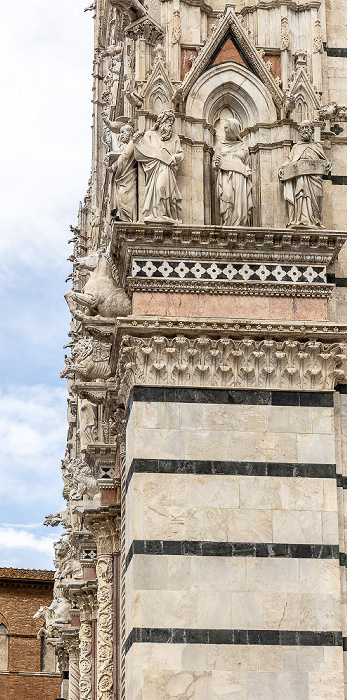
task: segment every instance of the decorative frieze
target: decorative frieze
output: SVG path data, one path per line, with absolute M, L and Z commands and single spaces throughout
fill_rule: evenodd
M 326 267 L 321 265 L 288 265 L 271 263 L 261 264 L 244 262 L 222 262 L 218 260 L 200 260 L 194 261 L 187 259 L 133 258 L 130 278 L 127 285 L 131 291 L 171 291 L 217 293 L 250 295 L 249 294 L 301 296 L 331 296 L 332 285 L 326 286 Z
M 326 283 L 326 266 L 284 265 L 269 263 L 260 265 L 252 263 L 224 263 L 219 261 L 209 260 L 195 262 L 188 260 L 133 259 L 132 270 L 132 277 L 147 279 L 174 279 L 185 280 L 189 279 L 200 280 L 213 280 L 253 282 L 282 282 L 304 284 L 309 283 L 313 284 Z
M 257 340 L 249 338 L 238 340 L 224 338 L 216 340 L 206 337 L 191 339 L 183 336 L 172 338 L 161 336 L 155 336 L 148 338 L 138 338 L 124 336 L 120 350 L 118 370 L 120 398 L 126 406 L 133 385 L 222 387 L 249 388 L 270 388 L 304 390 L 331 390 L 345 375 L 344 367 L 346 345 L 338 343 L 327 344 L 314 340 L 303 342 L 292 340 L 277 341 L 270 339 Z

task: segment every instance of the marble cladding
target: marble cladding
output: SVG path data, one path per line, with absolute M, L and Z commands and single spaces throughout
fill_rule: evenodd
M 333 424 L 333 408 L 323 407 L 243 405 L 183 404 L 169 402 L 133 402 L 128 431 L 127 457 L 128 469 L 134 458 L 189 459 L 199 459 L 203 453 L 204 459 L 244 461 L 300 462 L 335 463 L 335 455 Z
M 126 636 L 135 628 L 289 630 L 315 632 L 341 630 L 341 585 L 339 559 L 248 556 L 209 556 L 134 554 L 126 571 Z M 135 471 L 129 478 L 126 500 L 126 553 L 134 540 L 166 540 L 339 545 L 337 487 L 336 478 L 229 474 L 151 473 Z M 191 403 L 134 400 L 130 408 L 127 427 L 127 471 L 134 460 L 221 460 L 328 465 L 335 464 L 334 408 L 327 406 Z M 197 700 L 263 699 L 318 700 L 331 697 L 343 699 L 342 649 L 323 647 L 263 647 L 210 644 L 167 644 L 134 642 L 125 659 L 129 665 L 127 700 L 174 700 L 188 697 Z M 329 694 L 333 684 L 334 695 Z
M 127 496 L 128 513 L 132 507 L 132 525 L 129 521 L 126 543 L 129 548 L 133 539 L 244 542 L 303 544 L 338 544 L 338 529 L 336 483 L 332 480 L 325 480 L 267 477 L 238 477 L 175 475 L 152 475 L 134 474 Z
M 245 646 L 193 645 L 135 644 L 127 656 L 127 662 L 129 684 L 127 697 L 133 700 L 171 700 L 188 697 L 192 700 L 230 700 L 231 697 L 236 700 L 343 700 L 342 648 L 312 647 L 277 647 Z
M 190 318 L 194 317 L 215 318 L 252 318 L 276 320 L 319 321 L 327 320 L 327 299 L 319 298 L 263 296 L 243 296 L 235 294 L 210 294 L 167 292 L 147 292 L 134 292 L 132 300 L 132 313 L 136 315 L 158 315 L 172 317 L 182 316 Z
M 322 631 L 338 630 L 341 626 L 340 607 L 340 581 L 338 560 L 322 561 L 318 560 L 206 557 L 194 557 L 135 555 L 128 571 L 133 568 L 134 597 L 132 627 L 159 628 L 291 630 Z

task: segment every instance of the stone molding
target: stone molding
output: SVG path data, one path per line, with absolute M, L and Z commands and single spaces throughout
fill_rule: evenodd
M 347 325 L 323 321 L 279 321 L 256 319 L 235 319 L 168 317 L 151 316 L 151 317 L 139 315 L 124 319 L 118 319 L 113 350 L 114 354 L 114 363 L 117 364 L 117 356 L 123 337 L 129 335 L 136 337 L 146 337 L 161 334 L 171 338 L 178 334 L 182 334 L 190 338 L 197 338 L 201 336 L 207 336 L 211 338 L 227 338 L 231 335 L 235 338 L 241 339 L 245 336 L 261 340 L 265 338 L 275 338 L 283 341 L 287 339 L 308 340 L 320 340 L 347 343 Z M 115 386 L 109 389 L 109 396 L 114 398 Z
M 120 350 L 117 375 L 119 380 L 119 400 L 127 406 L 133 385 L 152 386 L 170 386 L 275 389 L 328 391 L 333 390 L 336 383 L 344 378 L 345 372 L 342 367 L 346 358 L 346 345 L 342 343 L 325 343 L 315 340 L 303 342 L 296 340 L 253 339 L 249 338 L 237 339 L 223 338 L 215 340 L 205 337 L 190 339 L 183 336 L 171 338 L 163 336 L 154 336 L 147 338 L 139 338 L 128 335 L 123 338 Z
M 260 296 L 277 296 L 330 298 L 334 285 L 293 283 L 293 284 L 274 282 L 264 283 L 255 281 L 243 282 L 237 282 L 225 280 L 188 280 L 143 279 L 128 278 L 127 285 L 127 289 L 133 293 L 142 291 L 151 292 L 195 293 L 204 294 L 225 294 L 249 296 L 257 295 Z

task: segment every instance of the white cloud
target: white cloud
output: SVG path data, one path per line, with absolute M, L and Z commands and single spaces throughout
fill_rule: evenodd
M 0 527 L 0 551 L 5 550 L 28 549 L 28 550 L 43 553 L 51 557 L 53 552 L 53 542 L 57 540 L 57 536 L 44 536 L 38 537 L 24 529 L 16 529 L 12 527 Z
M 41 507 L 44 515 L 45 507 L 60 506 L 62 486 L 60 464 L 64 451 L 67 427 L 66 416 L 66 400 L 67 396 L 65 388 L 59 388 L 40 385 L 29 387 L 13 387 L 4 392 L 0 392 L 0 428 L 1 462 L 1 483 L 0 487 L 3 513 L 9 502 L 29 508 L 30 504 Z

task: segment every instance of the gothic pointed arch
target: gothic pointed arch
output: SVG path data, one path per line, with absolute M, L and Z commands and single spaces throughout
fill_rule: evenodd
M 225 64 L 223 57 L 223 50 L 229 41 L 230 52 L 228 54 L 229 58 L 227 62 L 236 63 L 238 67 L 243 68 L 257 77 L 259 81 L 263 83 L 277 108 L 281 107 L 283 100 L 283 93 L 267 68 L 255 46 L 250 39 L 235 13 L 233 6 L 228 6 L 218 26 L 196 58 L 191 69 L 184 79 L 180 91 L 183 101 L 187 99 L 189 94 L 203 73 L 218 65 L 220 67 Z
M 188 96 L 186 106 L 186 112 L 188 116 L 203 120 L 213 125 L 217 117 L 218 112 L 223 106 L 228 105 L 242 123 L 243 128 L 259 123 L 268 123 L 276 120 L 277 115 L 275 106 L 270 93 L 257 76 L 241 65 L 236 65 L 232 62 L 214 66 L 200 76 Z

